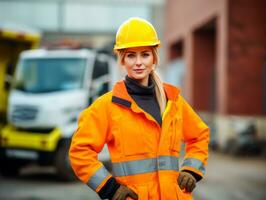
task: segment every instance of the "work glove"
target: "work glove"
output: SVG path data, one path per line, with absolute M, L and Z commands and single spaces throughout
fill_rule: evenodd
M 179 173 L 178 182 L 179 186 L 181 189 L 185 189 L 186 192 L 192 192 L 193 190 L 196 186 L 196 180 L 193 175 L 192 175 L 188 172 L 182 171 Z
M 127 187 L 123 185 L 121 185 L 117 190 L 114 195 L 112 199 L 113 200 L 126 200 L 127 197 L 131 197 L 132 199 L 136 200 L 138 199 L 138 195 L 133 191 Z

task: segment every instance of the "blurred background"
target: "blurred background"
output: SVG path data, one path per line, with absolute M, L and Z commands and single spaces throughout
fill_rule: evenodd
M 266 195 L 266 39 L 266 0 L 260 0 L 89 0 L 0 0 L 0 171 L 0 200 L 23 200 L 82 199 L 98 200 L 97 195 L 86 186 L 76 180 L 70 169 L 67 153 L 69 142 L 74 131 L 79 113 L 99 96 L 111 89 L 114 82 L 124 76 L 124 72 L 118 67 L 112 50 L 116 31 L 121 23 L 130 17 L 136 16 L 149 20 L 155 27 L 161 40 L 159 73 L 165 82 L 169 82 L 181 88 L 183 95 L 211 128 L 210 155 L 205 179 L 200 182 L 194 192 L 194 198 L 202 200 L 264 200 Z M 109 156 L 106 146 L 98 158 L 109 167 Z

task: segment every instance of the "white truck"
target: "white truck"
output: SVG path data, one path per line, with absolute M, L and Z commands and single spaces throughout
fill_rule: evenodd
M 14 175 L 18 173 L 20 168 L 29 162 L 33 162 L 43 165 L 52 165 L 56 167 L 59 177 L 65 180 L 73 180 L 75 177 L 71 169 L 68 158 L 68 151 L 71 138 L 77 127 L 77 120 L 80 112 L 85 108 L 92 103 L 94 99 L 111 89 L 114 83 L 122 76 L 116 64 L 115 59 L 110 55 L 98 53 L 92 50 L 85 49 L 75 50 L 51 50 L 39 49 L 35 50 L 24 51 L 20 56 L 12 89 L 11 88 L 8 104 L 8 124 L 2 129 L 0 154 L 1 164 L 0 169 L 3 175 Z M 105 145 L 104 150 L 100 153 L 99 158 L 103 162 L 108 161 L 109 157 L 108 151 Z

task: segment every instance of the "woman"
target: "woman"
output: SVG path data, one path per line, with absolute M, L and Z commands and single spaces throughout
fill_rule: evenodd
M 197 183 L 204 175 L 206 162 L 208 155 L 209 129 L 185 101 L 176 87 L 161 82 L 155 71 L 158 60 L 157 48 L 160 44 L 155 30 L 149 22 L 139 18 L 131 18 L 120 26 L 116 36 L 116 43 L 114 49 L 117 54 L 119 64 L 126 69 L 127 75 L 125 79 L 116 83 L 112 91 L 100 97 L 88 108 L 83 111 L 78 122 L 78 128 L 72 139 L 70 151 L 70 158 L 72 166 L 76 174 L 81 180 L 98 193 L 102 199 L 122 200 L 126 199 L 153 200 L 181 200 L 192 199 L 191 193 Z M 112 168 L 112 174 L 106 170 L 102 163 L 97 159 L 97 155 L 102 149 L 106 142 L 111 156 Z M 179 167 L 180 146 L 183 139 L 186 144 L 186 152 L 182 166 Z

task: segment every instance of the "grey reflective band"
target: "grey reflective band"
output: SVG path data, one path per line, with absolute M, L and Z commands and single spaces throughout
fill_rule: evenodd
M 195 168 L 200 171 L 204 174 L 205 174 L 205 167 L 202 161 L 199 160 L 194 158 L 187 158 L 189 159 L 185 159 L 182 165 L 182 167 L 188 166 L 191 167 Z
M 113 163 L 112 164 L 113 175 L 117 177 L 122 176 L 126 176 L 154 172 L 160 170 L 174 170 L 178 171 L 179 170 L 179 166 L 178 157 L 170 156 L 161 156 L 157 158 L 152 158 L 140 160 L 130 161 L 125 162 Z
M 159 162 L 158 169 L 159 170 L 174 170 L 179 171 L 179 159 L 177 157 L 171 156 L 160 156 L 158 159 L 158 164 Z
M 87 184 L 88 186 L 94 190 L 98 189 L 97 188 L 104 180 L 109 174 L 109 173 L 105 168 L 103 165 L 102 167 L 97 170 L 92 176 L 89 180 Z

